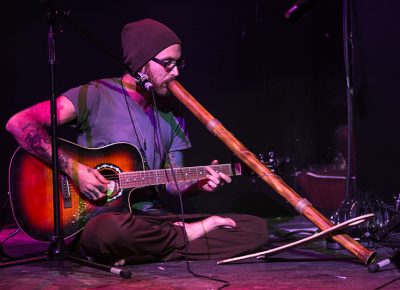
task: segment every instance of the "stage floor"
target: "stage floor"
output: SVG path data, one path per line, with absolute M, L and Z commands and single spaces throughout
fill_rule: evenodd
M 282 253 L 262 261 L 255 259 L 249 259 L 233 264 L 217 265 L 216 261 L 197 261 L 189 262 L 191 271 L 196 274 L 227 281 L 229 285 L 225 289 L 400 289 L 400 274 L 394 263 L 375 273 L 369 273 L 367 268 L 345 250 L 330 250 L 326 248 L 325 241 L 319 241 L 311 244 Z M 15 266 L 6 266 L 0 267 L 0 289 L 179 289 L 217 289 L 225 285 L 224 283 L 194 276 L 189 271 L 185 261 L 139 265 L 123 266 L 122 270 L 128 270 L 132 272 L 132 278 L 126 279 L 114 274 L 66 260 L 62 261 L 49 261 L 44 260 Z M 282 240 L 275 235 L 271 236 L 272 242 L 271 247 L 279 246 L 299 238 L 306 232 L 316 230 L 305 218 L 298 216 L 287 218 L 271 220 L 270 234 L 286 231 L 300 230 L 300 234 L 293 234 L 290 239 Z M 4 250 L 10 257 L 19 256 L 23 254 L 40 253 L 48 249 L 48 244 L 34 241 L 21 232 L 4 244 Z M 377 262 L 392 255 L 391 249 L 381 248 L 378 251 Z M 0 231 L 0 241 L 4 240 L 15 228 L 10 226 Z

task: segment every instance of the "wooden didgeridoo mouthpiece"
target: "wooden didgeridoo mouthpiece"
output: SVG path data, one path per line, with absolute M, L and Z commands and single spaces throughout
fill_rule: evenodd
M 168 85 L 169 89 L 187 109 L 189 109 L 206 127 L 210 132 L 218 138 L 239 158 L 265 182 L 290 203 L 298 212 L 306 217 L 321 230 L 325 230 L 334 226 L 330 221 L 312 206 L 310 202 L 300 196 L 292 189 L 280 178 L 272 172 L 251 152 L 238 140 L 215 118 L 177 81 L 173 80 Z M 369 265 L 374 259 L 376 255 L 376 251 L 371 251 L 367 249 L 346 234 L 334 235 L 333 239 L 362 261 L 363 265 Z

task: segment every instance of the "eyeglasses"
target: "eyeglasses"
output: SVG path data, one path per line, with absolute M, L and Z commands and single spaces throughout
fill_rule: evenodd
M 152 58 L 153 61 L 164 67 L 165 70 L 168 71 L 168 72 L 173 70 L 175 66 L 179 69 L 180 69 L 184 68 L 185 64 L 185 63 L 184 59 L 180 59 L 176 61 L 172 60 L 161 60 L 156 58 Z

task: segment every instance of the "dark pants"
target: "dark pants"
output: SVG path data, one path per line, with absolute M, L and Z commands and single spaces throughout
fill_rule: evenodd
M 127 213 L 106 213 L 93 218 L 85 227 L 81 235 L 78 249 L 84 256 L 89 256 L 102 263 L 112 263 L 123 258 L 128 263 L 141 263 L 161 261 L 167 261 L 185 258 L 185 246 L 183 228 L 172 224 L 180 220 L 180 216 L 176 215 L 156 216 L 140 216 Z M 222 217 L 229 217 L 236 221 L 237 228 L 233 229 L 218 228 L 197 239 L 188 242 L 188 257 L 192 260 L 221 259 L 232 257 L 255 251 L 266 243 L 268 238 L 266 221 L 259 217 L 241 214 L 221 214 Z M 189 214 L 185 216 L 185 222 L 189 223 L 199 221 L 210 215 Z

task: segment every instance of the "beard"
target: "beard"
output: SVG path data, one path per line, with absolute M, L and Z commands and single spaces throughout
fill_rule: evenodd
M 171 94 L 168 88 L 168 83 L 174 79 L 174 77 L 171 77 L 162 81 L 161 82 L 157 80 L 157 78 L 153 75 L 151 71 L 147 71 L 146 74 L 147 75 L 149 80 L 153 85 L 153 89 L 156 94 L 160 96 L 168 96 Z

